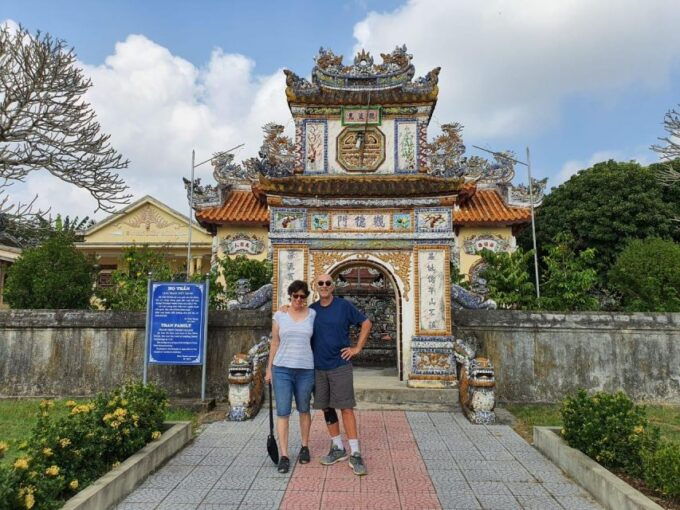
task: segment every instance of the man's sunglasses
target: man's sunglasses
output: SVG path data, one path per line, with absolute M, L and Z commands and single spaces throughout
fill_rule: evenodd
M 317 282 L 318 286 L 327 286 L 329 287 L 333 285 L 333 282 L 329 280 L 327 281 L 319 281 Z
M 292 294 L 291 297 L 291 299 L 301 299 L 299 300 L 305 299 L 309 296 L 308 295 L 302 294 Z

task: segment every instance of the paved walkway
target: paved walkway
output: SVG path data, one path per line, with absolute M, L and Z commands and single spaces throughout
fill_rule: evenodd
M 601 508 L 557 468 L 507 426 L 472 426 L 461 414 L 390 411 L 358 411 L 361 443 L 369 472 L 368 476 L 360 478 L 354 475 L 346 461 L 325 468 L 318 463 L 318 457 L 328 451 L 329 443 L 322 414 L 314 413 L 310 446 L 313 459 L 309 465 L 295 465 L 291 473 L 281 476 L 267 456 L 265 447 L 268 428 L 266 413 L 262 412 L 255 420 L 241 423 L 223 422 L 211 424 L 190 444 L 118 505 L 117 510 L 166 509 L 180 510 L 189 509 L 242 510 L 267 509 L 387 509 L 391 510 L 482 509 L 592 510 Z M 294 415 L 291 419 L 290 461 L 295 462 L 300 445 L 296 419 Z

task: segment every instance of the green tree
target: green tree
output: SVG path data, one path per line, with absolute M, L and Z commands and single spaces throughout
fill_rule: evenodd
M 147 286 L 149 277 L 157 281 L 172 281 L 174 276 L 169 259 L 162 253 L 145 246 L 139 247 L 135 246 L 126 250 L 123 257 L 126 266 L 112 272 L 112 285 L 108 287 L 97 287 L 95 294 L 106 309 L 119 310 L 141 311 L 146 309 L 147 303 Z
M 654 238 L 642 240 L 631 240 L 618 257 L 614 266 L 610 272 L 609 277 L 612 288 L 621 294 L 623 307 L 628 311 L 671 312 L 680 312 L 680 244 L 670 241 Z
M 591 248 L 595 249 L 597 254 L 594 266 L 601 281 L 605 282 L 607 273 L 629 238 L 645 238 L 654 236 L 664 238 L 680 238 L 680 232 L 673 220 L 675 205 L 668 202 L 654 170 L 632 162 L 625 163 L 610 160 L 581 171 L 560 186 L 553 189 L 536 212 L 536 230 L 539 253 L 542 259 L 545 247 L 554 244 L 554 240 L 561 231 L 570 234 L 574 240 L 573 246 L 576 253 Z M 527 229 L 518 237 L 519 244 L 526 249 L 531 246 L 531 232 Z
M 219 262 L 219 266 L 217 270 L 224 280 L 224 293 L 227 299 L 233 299 L 236 295 L 236 282 L 240 279 L 248 279 L 250 283 L 250 287 L 253 291 L 258 289 L 265 284 L 271 283 L 272 275 L 272 266 L 270 262 L 251 259 L 241 255 L 233 258 L 227 257 L 222 257 Z
M 560 233 L 556 240 L 556 244 L 549 246 L 543 259 L 545 269 L 541 286 L 541 297 L 539 302 L 540 308 L 555 311 L 572 311 L 595 310 L 599 305 L 593 294 L 598 281 L 597 274 L 593 267 L 593 263 L 595 259 L 595 250 L 591 248 L 581 251 L 577 256 L 572 248 L 573 240 L 568 234 Z
M 489 297 L 497 302 L 499 308 L 514 309 L 528 309 L 535 305 L 535 289 L 528 268 L 533 256 L 533 251 L 524 252 L 520 247 L 512 253 L 504 252 L 495 253 L 485 249 L 480 254 L 486 266 L 479 274 L 486 280 L 489 291 Z
M 57 233 L 38 247 L 26 249 L 9 269 L 5 288 L 4 297 L 12 308 L 39 309 L 78 309 L 87 308 L 90 300 L 95 273 L 93 261 L 74 248 L 72 236 Z

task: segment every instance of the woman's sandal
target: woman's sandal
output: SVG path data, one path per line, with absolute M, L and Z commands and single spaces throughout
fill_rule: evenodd
M 290 467 L 290 463 L 289 458 L 285 456 L 281 456 L 278 463 L 277 469 L 279 473 L 286 473 L 288 472 Z

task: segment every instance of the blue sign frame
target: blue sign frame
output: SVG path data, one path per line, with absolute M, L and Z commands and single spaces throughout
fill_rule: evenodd
M 148 364 L 167 365 L 205 365 L 205 348 L 207 333 L 208 283 L 160 282 L 149 282 L 147 307 L 146 356 Z

